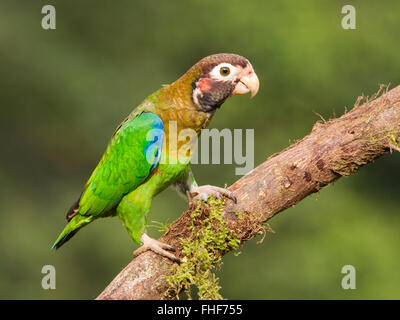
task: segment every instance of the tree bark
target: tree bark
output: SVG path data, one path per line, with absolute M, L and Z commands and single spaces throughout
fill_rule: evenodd
M 272 156 L 228 188 L 237 196 L 238 202 L 226 201 L 224 218 L 228 223 L 228 228 L 237 235 L 242 243 L 263 232 L 265 228 L 262 224 L 280 212 L 296 204 L 306 197 L 341 177 L 353 174 L 362 166 L 393 150 L 400 151 L 400 86 L 384 93 L 377 99 L 378 94 L 386 90 L 382 85 L 377 94 L 370 99 L 360 97 L 351 111 L 338 118 L 327 121 L 317 121 L 309 135 L 280 152 Z M 168 287 L 164 276 L 169 274 L 173 262 L 149 251 L 133 259 L 115 278 L 96 299 L 162 299 Z M 188 225 L 193 207 L 184 213 L 174 222 L 160 239 L 176 247 L 178 257 L 182 258 L 180 240 L 189 236 Z M 244 212 L 243 218 L 239 219 L 233 212 Z

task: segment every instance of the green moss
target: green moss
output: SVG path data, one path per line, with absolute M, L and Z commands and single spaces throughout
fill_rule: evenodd
M 390 140 L 393 145 L 400 148 L 400 143 L 398 142 L 397 141 L 397 137 L 396 133 L 392 132 L 391 131 L 388 135 L 388 136 Z
M 231 212 L 234 213 L 237 217 L 240 221 L 241 220 L 243 216 L 243 213 L 236 211 Z
M 168 230 L 169 226 L 173 223 L 168 221 L 164 222 L 160 222 L 155 220 L 151 220 L 152 223 L 147 225 L 148 228 L 153 228 L 157 229 L 158 232 L 162 232 L 164 233 Z
M 179 298 L 178 294 L 183 291 L 187 295 L 188 299 L 192 299 L 192 292 L 197 289 L 197 295 L 200 300 L 205 299 L 212 300 L 223 299 L 219 292 L 221 288 L 219 284 L 219 280 L 213 272 L 214 269 L 222 264 L 222 253 L 238 249 L 241 241 L 227 228 L 227 223 L 223 218 L 223 212 L 224 204 L 223 200 L 219 199 L 210 198 L 207 203 L 200 201 L 197 204 L 197 208 L 193 211 L 188 228 L 191 233 L 190 237 L 181 240 L 183 258 L 180 265 L 173 265 L 170 276 L 165 276 L 170 288 L 165 292 L 165 298 Z M 202 215 L 207 214 L 205 218 Z
M 368 159 L 355 159 L 350 162 L 349 161 L 341 160 L 338 161 L 332 165 L 332 170 L 339 174 L 343 176 L 348 176 L 357 172 L 360 167 L 368 163 Z

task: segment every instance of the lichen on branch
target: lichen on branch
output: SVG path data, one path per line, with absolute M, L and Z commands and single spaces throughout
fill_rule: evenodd
M 234 233 L 227 228 L 228 223 L 223 219 L 224 209 L 224 201 L 221 199 L 210 198 L 207 203 L 199 200 L 196 208 L 191 214 L 191 218 L 188 223 L 188 229 L 191 233 L 189 237 L 180 240 L 183 257 L 180 264 L 174 264 L 171 269 L 171 274 L 164 277 L 168 284 L 168 288 L 165 293 L 164 297 L 168 299 L 179 298 L 179 293 L 183 292 L 189 300 L 193 298 L 193 291 L 197 290 L 197 295 L 200 300 L 210 300 L 223 299 L 219 292 L 220 288 L 218 277 L 215 275 L 214 270 L 222 265 L 222 255 L 229 251 L 234 251 L 238 249 L 240 245 L 240 240 Z

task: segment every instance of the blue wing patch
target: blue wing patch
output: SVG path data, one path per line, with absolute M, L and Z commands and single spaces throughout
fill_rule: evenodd
M 159 162 L 161 154 L 163 140 L 164 134 L 164 128 L 162 120 L 156 115 L 152 113 L 145 113 L 140 116 L 148 118 L 148 116 L 152 123 L 152 129 L 148 133 L 146 139 L 148 142 L 145 147 L 145 152 L 146 158 L 148 162 L 151 166 L 149 170 L 149 174 L 152 172 Z

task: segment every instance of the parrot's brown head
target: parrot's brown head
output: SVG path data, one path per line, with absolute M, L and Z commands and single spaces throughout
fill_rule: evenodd
M 204 58 L 194 65 L 187 73 L 191 79 L 191 100 L 199 111 L 208 112 L 213 112 L 222 105 L 227 98 L 234 94 L 245 94 L 251 92 L 251 98 L 258 92 L 259 86 L 259 80 L 250 62 L 244 57 L 234 54 L 215 54 Z

